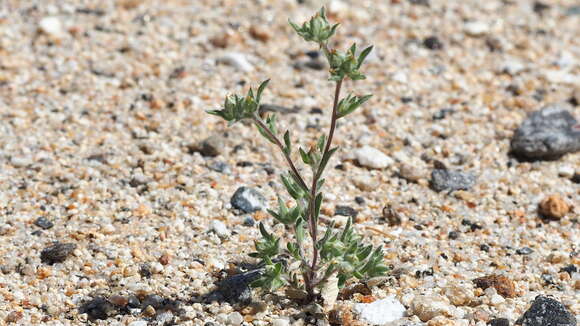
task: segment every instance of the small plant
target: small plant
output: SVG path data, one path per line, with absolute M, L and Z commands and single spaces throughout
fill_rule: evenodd
M 331 222 L 322 235 L 319 229 L 319 218 L 321 206 L 324 198 L 321 191 L 325 181 L 322 177 L 329 160 L 338 148 L 332 146 L 337 120 L 342 119 L 353 112 L 369 99 L 372 95 L 358 96 L 350 94 L 340 100 L 341 88 L 345 79 L 361 80 L 366 78 L 359 70 L 372 49 L 371 45 L 357 54 L 356 44 L 352 45 L 345 53 L 329 48 L 329 41 L 340 24 L 330 25 L 323 9 L 301 26 L 289 21 L 293 29 L 305 40 L 317 43 L 327 59 L 330 67 L 330 80 L 335 82 L 335 89 L 330 128 L 327 136 L 321 135 L 315 146 L 306 150 L 299 147 L 298 152 L 303 163 L 311 168 L 312 178 L 310 183 L 306 182 L 301 172 L 294 163 L 292 156 L 295 151 L 289 129 L 281 136 L 276 124 L 276 115 L 272 114 L 264 118 L 259 115 L 259 110 L 262 94 L 270 80 L 263 81 L 255 92 L 250 88 L 246 96 L 230 95 L 226 97 L 223 109 L 207 112 L 221 117 L 231 124 L 243 120 L 252 121 L 257 127 L 260 134 L 280 149 L 289 167 L 289 171 L 280 178 L 296 205 L 287 208 L 284 199 L 278 198 L 278 211 L 267 210 L 275 219 L 293 231 L 293 238 L 287 242 L 285 248 L 281 245 L 281 239 L 268 231 L 263 223 L 258 224 L 262 239 L 255 243 L 256 251 L 249 256 L 261 259 L 265 267 L 262 276 L 254 282 L 253 286 L 262 288 L 268 291 L 274 291 L 284 286 L 288 286 L 304 293 L 307 301 L 314 301 L 321 291 L 332 278 L 341 288 L 346 281 L 354 277 L 361 279 L 383 275 L 389 270 L 383 264 L 383 255 L 381 247 L 375 248 L 371 245 L 361 245 L 362 239 L 354 230 L 351 217 L 341 231 Z M 284 257 L 289 257 L 293 261 L 287 262 Z

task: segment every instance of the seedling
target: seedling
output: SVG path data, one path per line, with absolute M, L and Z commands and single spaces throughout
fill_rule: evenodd
M 329 48 L 329 42 L 340 24 L 331 25 L 328 21 L 323 7 L 316 15 L 300 26 L 290 21 L 289 23 L 299 36 L 318 45 L 329 63 L 329 80 L 335 83 L 334 98 L 328 134 L 319 137 L 316 145 L 306 150 L 301 147 L 296 148 L 293 144 L 290 129 L 281 134 L 277 126 L 275 113 L 264 117 L 259 115 L 261 97 L 270 80 L 263 81 L 256 90 L 250 89 L 246 96 L 230 95 L 226 97 L 223 109 L 207 112 L 221 117 L 231 124 L 244 120 L 253 122 L 262 136 L 280 149 L 290 169 L 280 178 L 290 196 L 296 202 L 292 207 L 288 207 L 282 197 L 278 199 L 278 211 L 268 210 L 274 219 L 292 231 L 293 239 L 286 239 L 286 246 L 281 245 L 282 239 L 269 231 L 263 223 L 258 224 L 262 238 L 255 243 L 255 251 L 250 256 L 260 259 L 265 268 L 261 277 L 252 284 L 270 292 L 286 286 L 305 294 L 306 301 L 311 302 L 317 298 L 330 279 L 337 280 L 338 286 L 343 287 L 346 281 L 354 277 L 361 279 L 384 275 L 389 269 L 383 265 L 383 257 L 382 248 L 362 244 L 361 237 L 354 230 L 352 217 L 341 230 L 331 222 L 326 228 L 324 235 L 319 229 L 319 219 L 321 206 L 324 199 L 322 191 L 325 181 L 323 174 L 332 156 L 339 148 L 331 147 L 338 120 L 350 115 L 371 98 L 371 95 L 358 96 L 350 94 L 341 100 L 340 96 L 344 79 L 361 80 L 367 78 L 359 70 L 373 47 L 369 46 L 357 54 L 357 48 L 355 43 L 345 52 Z M 308 184 L 293 160 L 294 152 L 298 152 L 302 163 L 312 170 L 312 179 Z

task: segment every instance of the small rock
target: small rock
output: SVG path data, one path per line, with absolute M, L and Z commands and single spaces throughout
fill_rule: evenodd
M 246 216 L 243 221 L 243 225 L 248 227 L 252 227 L 254 226 L 256 222 L 252 216 Z
M 77 248 L 76 244 L 68 243 L 58 243 L 58 242 L 46 248 L 41 251 L 41 262 L 50 265 L 57 263 L 61 263 L 65 261 L 68 256 Z
M 272 35 L 269 29 L 266 28 L 260 25 L 252 25 L 249 30 L 251 37 L 262 42 L 266 42 L 270 39 Z
M 534 250 L 528 247 L 521 247 L 523 248 L 519 248 L 516 250 L 516 254 L 521 255 L 529 255 L 534 252 Z
M 335 207 L 335 210 L 334 215 L 337 216 L 337 215 L 342 216 L 346 216 L 355 218 L 358 214 L 358 211 L 350 206 L 338 205 Z
M 455 240 L 459 238 L 460 235 L 459 232 L 455 231 L 450 231 L 448 234 L 448 238 L 451 240 Z
M 396 226 L 401 224 L 403 219 L 402 218 L 402 217 L 393 206 L 389 204 L 389 205 L 385 206 L 382 211 L 382 217 L 386 220 L 390 227 L 391 226 Z
M 242 315 L 238 312 L 237 311 L 229 314 L 227 318 L 227 323 L 230 325 L 234 326 L 238 326 L 242 324 L 244 320 Z
M 497 292 L 504 297 L 509 298 L 514 298 L 516 295 L 515 290 L 515 286 L 514 282 L 505 276 L 501 275 L 492 275 L 494 274 L 475 279 L 473 281 L 476 286 L 484 290 L 491 287 L 495 288 Z
M 502 73 L 506 73 L 512 76 L 514 76 L 525 70 L 526 68 L 525 63 L 524 65 L 521 61 L 515 60 L 508 60 L 504 62 L 500 65 L 500 70 Z
M 250 72 L 254 70 L 253 66 L 248 60 L 244 54 L 235 52 L 229 52 L 231 53 L 226 53 L 219 58 L 218 58 L 217 62 L 232 66 L 233 67 L 244 72 Z
M 386 155 L 378 149 L 369 146 L 365 146 L 356 150 L 355 151 L 355 156 L 359 164 L 363 166 L 375 169 L 381 169 L 387 167 L 393 163 L 393 159 Z
M 421 321 L 426 322 L 432 319 L 437 316 L 442 316 L 451 317 L 451 306 L 447 302 L 443 296 L 437 295 L 418 295 L 412 301 L 410 309 L 412 310 L 413 314 L 417 316 Z
M 490 31 L 490 27 L 487 23 L 479 21 L 474 21 L 470 22 L 467 22 L 464 26 L 464 31 L 467 35 L 475 37 L 477 37 L 485 35 Z
M 210 157 L 214 157 L 219 155 L 223 153 L 225 146 L 225 139 L 221 136 L 215 135 L 207 138 L 202 141 L 197 145 L 189 146 L 190 153 L 197 152 L 201 153 L 203 156 Z
M 423 179 L 424 175 L 423 171 L 419 168 L 418 167 L 402 163 L 399 169 L 399 175 L 404 179 L 410 182 L 418 182 L 422 177 Z
M 135 321 L 131 322 L 128 326 L 147 326 L 148 324 L 148 322 L 144 320 L 138 320 L 140 321 Z
M 371 191 L 376 189 L 380 185 L 379 184 L 375 177 L 374 177 L 367 175 L 364 175 L 360 176 L 356 176 L 353 178 L 353 182 L 355 186 L 361 190 L 366 191 Z
M 19 168 L 25 167 L 30 165 L 33 163 L 31 159 L 24 157 L 11 157 L 10 160 L 10 162 L 14 167 Z
M 498 294 L 493 294 L 490 299 L 490 303 L 492 306 L 496 306 L 505 302 L 505 300 L 502 296 Z
M 354 309 L 360 316 L 364 320 L 373 325 L 383 325 L 403 318 L 406 310 L 404 306 L 393 296 L 388 296 L 386 298 L 369 303 L 359 303 L 355 304 Z
M 427 48 L 431 50 L 439 50 L 443 49 L 443 43 L 435 36 L 431 36 L 426 38 L 423 40 L 423 45 Z
M 571 277 L 573 273 L 577 273 L 578 272 L 578 268 L 575 265 L 571 264 L 560 269 L 560 272 L 567 272 Z
M 448 116 L 455 113 L 456 112 L 454 109 L 450 108 L 443 108 L 432 115 L 432 119 L 435 120 L 442 120 L 446 118 Z
M 231 234 L 226 225 L 222 222 L 218 220 L 213 220 L 211 223 L 211 230 L 215 232 L 221 239 L 228 238 Z
M 444 293 L 454 306 L 462 306 L 469 305 L 474 298 L 473 292 L 470 288 L 456 284 L 452 284 L 444 288 Z
M 568 110 L 569 105 L 565 104 L 553 104 L 545 107 L 541 110 L 530 114 L 516 131 L 511 141 L 511 152 L 517 157 L 530 160 L 550 160 L 559 158 L 565 154 L 575 152 L 580 150 L 580 127 L 577 121 Z
M 56 17 L 45 17 L 40 20 L 39 25 L 39 29 L 44 33 L 52 37 L 56 38 L 60 38 L 64 36 L 64 30 L 61 21 Z
M 79 307 L 79 313 L 86 313 L 91 320 L 99 319 L 100 320 L 104 320 L 108 318 L 115 313 L 116 310 L 112 304 L 107 300 L 103 297 L 96 297 L 83 304 Z
M 214 161 L 216 162 L 212 162 L 208 167 L 210 169 L 217 172 L 226 174 L 230 174 L 231 172 L 231 168 L 227 163 L 220 161 Z
M 432 171 L 431 176 L 431 180 L 430 182 L 432 189 L 438 192 L 445 191 L 468 190 L 474 186 L 476 180 L 476 176 L 474 174 L 457 170 L 453 170 L 436 168 Z
M 39 217 L 35 220 L 34 224 L 42 229 L 47 230 L 53 227 L 54 225 L 52 222 L 44 217 Z
M 231 198 L 231 204 L 234 208 L 239 209 L 245 213 L 251 213 L 262 209 L 266 207 L 266 199 L 256 190 L 252 188 L 244 187 L 239 187 Z
M 8 323 L 15 323 L 19 321 L 24 315 L 22 311 L 12 311 L 5 317 L 5 321 Z
M 573 177 L 575 172 L 575 170 L 573 167 L 569 166 L 561 166 L 558 170 L 558 174 L 560 177 L 569 178 L 569 179 Z
M 274 319 L 272 322 L 272 326 L 290 326 L 290 321 L 288 319 L 282 318 L 277 318 L 279 319 Z
M 531 326 L 576 326 L 577 324 L 575 316 L 561 303 L 551 298 L 541 295 L 536 297 L 531 306 L 524 314 L 523 316 L 516 321 L 516 325 Z
M 108 298 L 109 302 L 117 306 L 121 307 L 125 307 L 128 303 L 128 298 L 125 297 L 120 295 L 113 295 Z
M 561 196 L 557 195 L 550 195 L 544 199 L 540 202 L 538 210 L 541 215 L 546 218 L 558 220 L 565 216 L 569 212 L 570 208 L 568 204 L 564 200 Z
M 249 284 L 261 276 L 262 272 L 259 270 L 255 270 L 232 276 L 222 281 L 219 285 L 216 293 L 221 296 L 223 299 L 231 304 L 249 304 L 252 300 L 252 292 Z
M 488 323 L 488 325 L 493 326 L 509 326 L 510 324 L 508 319 L 504 318 L 497 318 L 490 320 Z

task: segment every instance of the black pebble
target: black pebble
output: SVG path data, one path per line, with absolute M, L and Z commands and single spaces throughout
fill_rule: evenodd
M 346 216 L 355 217 L 358 215 L 358 211 L 355 209 L 349 206 L 347 206 L 337 205 L 335 208 L 335 216 L 337 215 Z
M 572 273 L 577 273 L 578 271 L 577 267 L 575 265 L 571 264 L 560 269 L 560 272 L 567 272 L 571 277 Z
M 431 36 L 424 39 L 423 44 L 425 47 L 431 50 L 440 50 L 444 47 L 442 42 L 435 36 Z
M 58 243 L 58 242 L 48 247 L 41 251 L 41 262 L 46 264 L 51 265 L 58 263 L 64 262 L 66 259 L 72 252 L 77 247 L 76 244 L 68 243 Z
M 150 278 L 152 274 L 151 269 L 149 264 L 145 263 L 140 266 L 139 274 L 143 277 L 146 278 Z
M 490 250 L 490 246 L 486 244 L 482 244 L 481 246 L 480 244 L 480 250 L 485 251 L 483 252 L 488 252 Z
M 458 233 L 460 232 L 454 231 L 450 231 L 448 235 L 449 239 L 454 240 L 458 239 L 460 234 Z
M 365 199 L 362 197 L 359 196 L 355 197 L 355 202 L 360 205 L 363 205 L 365 203 Z
M 488 322 L 488 325 L 493 326 L 509 326 L 510 324 L 508 319 L 504 318 L 495 318 L 497 319 L 493 319 Z
M 39 217 L 35 220 L 34 224 L 42 229 L 47 230 L 53 227 L 54 225 L 52 222 L 44 217 Z
M 534 250 L 528 247 L 523 247 L 516 250 L 516 254 L 521 255 L 528 255 L 534 252 Z

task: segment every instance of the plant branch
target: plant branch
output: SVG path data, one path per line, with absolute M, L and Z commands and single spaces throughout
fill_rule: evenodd
M 319 250 L 316 245 L 317 243 L 317 222 L 315 216 L 315 204 L 317 192 L 317 185 L 323 171 L 323 166 L 319 165 L 313 177 L 312 185 L 310 189 L 311 191 L 309 205 L 309 217 L 308 219 L 313 248 L 313 255 L 311 269 L 309 278 L 311 282 L 315 279 L 315 274 L 317 269 Z M 326 156 L 330 148 L 336 126 L 338 104 L 343 80 L 341 78 L 336 84 L 332 113 L 330 130 L 322 157 Z M 310 286 L 316 285 L 311 283 Z
M 274 140 L 275 144 L 279 147 L 292 171 L 296 176 L 304 189 L 309 189 L 302 177 L 295 166 L 290 156 L 284 150 L 284 146 L 278 138 L 271 131 L 262 120 L 262 119 L 254 115 L 253 121 L 267 133 L 270 138 Z

